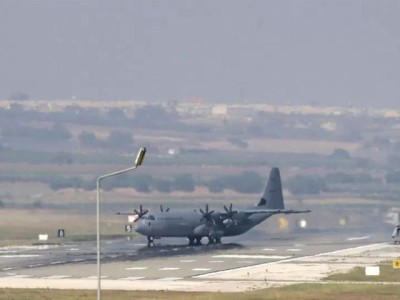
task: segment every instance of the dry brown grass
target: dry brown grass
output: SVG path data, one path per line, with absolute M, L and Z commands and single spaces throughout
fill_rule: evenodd
M 228 300 L 232 299 L 241 300 L 252 300 L 263 299 L 267 300 L 278 299 L 315 300 L 334 300 L 338 299 L 349 300 L 367 300 L 371 299 L 397 300 L 400 296 L 400 292 L 397 286 L 377 285 L 366 285 L 362 284 L 358 285 L 342 284 L 302 284 L 298 285 L 239 293 L 207 293 L 195 292 L 139 291 L 102 291 L 102 299 L 122 300 L 123 299 L 156 299 L 189 300 Z M 48 300 L 52 299 L 65 300 L 79 299 L 82 300 L 89 300 L 96 299 L 96 291 L 59 290 L 1 289 L 0 294 L 0 300 Z
M 380 276 L 365 276 L 365 267 L 357 267 L 345 274 L 334 274 L 329 276 L 325 278 L 325 280 L 340 281 L 344 281 L 367 282 L 400 282 L 400 269 L 394 269 L 392 265 L 392 261 L 390 261 L 380 265 Z
M 95 239 L 96 229 L 96 220 L 94 214 L 91 216 L 70 212 L 64 213 L 57 210 L 26 210 L 2 209 L 0 212 L 0 231 L 2 234 L 2 238 L 0 242 L 2 246 L 37 242 L 39 234 L 49 234 L 49 242 L 60 242 L 57 238 L 57 231 L 60 227 L 66 230 L 66 237 L 69 239 L 79 239 L 82 237 Z M 102 234 L 120 236 L 123 234 L 123 222 L 119 216 L 111 215 L 107 219 L 103 218 L 100 225 Z

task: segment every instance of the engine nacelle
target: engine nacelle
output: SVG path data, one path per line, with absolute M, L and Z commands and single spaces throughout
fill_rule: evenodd
M 236 224 L 236 221 L 234 221 L 231 219 L 225 219 L 223 222 L 223 224 L 227 227 L 229 227 Z
M 207 236 L 209 232 L 209 229 L 207 225 L 206 224 L 202 224 L 194 228 L 193 232 L 195 236 Z
M 242 212 L 238 212 L 238 213 L 234 215 L 233 219 L 235 220 L 236 224 L 238 224 L 244 221 L 248 218 L 248 215 L 247 214 Z
M 196 236 L 203 236 L 222 237 L 224 234 L 224 230 L 218 226 L 210 226 L 206 224 L 202 224 L 198 226 L 193 230 L 193 234 Z
M 212 227 L 214 228 L 210 228 L 208 235 L 209 236 L 215 238 L 221 238 L 224 234 L 224 230 L 220 229 L 222 228 Z

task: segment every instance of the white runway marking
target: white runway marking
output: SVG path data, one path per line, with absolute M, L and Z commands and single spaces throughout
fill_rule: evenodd
M 291 249 L 286 249 L 286 251 L 291 252 L 297 252 L 302 251 L 302 249 L 296 248 L 289 248 Z
M 387 246 L 387 243 L 379 243 L 375 244 L 361 246 L 350 248 L 342 249 L 334 251 L 321 253 L 315 255 L 298 257 L 285 259 L 277 261 L 259 264 L 258 266 L 267 266 L 296 261 L 305 261 L 310 258 L 316 257 L 336 255 L 350 255 L 353 253 L 358 253 L 362 248 L 364 251 L 369 250 L 375 250 L 380 249 Z M 220 271 L 212 272 L 205 274 L 193 276 L 193 278 L 205 278 L 216 275 L 232 272 L 232 270 L 224 270 Z M 247 266 L 234 269 L 235 271 L 242 270 L 249 270 L 255 267 L 257 266 L 252 266 Z
M 85 260 L 83 259 L 75 259 L 72 261 L 76 262 L 80 262 Z
M 185 260 L 180 260 L 180 262 L 185 263 L 195 262 L 196 260 L 191 259 L 187 259 Z
M 173 281 L 180 280 L 183 278 L 177 277 L 167 277 L 158 279 L 160 281 Z
M 320 257 L 318 256 L 337 255 L 350 255 L 355 252 L 357 252 L 360 250 L 358 249 L 363 249 L 372 251 L 373 250 L 377 250 L 387 246 L 387 243 L 375 243 L 377 244 L 373 244 L 361 246 L 350 248 L 338 250 L 331 252 L 321 253 L 314 256 Z
M 127 267 L 129 268 L 125 268 L 125 270 L 145 270 L 149 268 L 147 267 Z
M 46 250 L 52 248 L 56 248 L 60 246 L 41 245 L 37 246 L 11 246 L 1 247 L 0 249 L 3 251 L 8 251 L 17 252 L 25 250 Z
M 133 280 L 131 281 L 136 280 L 140 280 L 145 278 L 147 277 L 126 277 L 124 278 L 120 278 L 120 280 Z
M 165 268 L 161 268 L 157 270 L 164 271 L 171 271 L 178 270 L 181 268 L 177 267 L 163 267 Z
M 2 269 L 4 270 L 2 271 L 7 271 L 15 269 L 12 267 L 7 267 Z
M 43 279 L 61 279 L 73 277 L 70 275 L 51 275 L 53 276 L 43 277 Z
M 31 268 L 32 268 L 44 266 L 44 264 L 36 264 L 32 265 L 27 266 Z
M 0 255 L 5 254 L 13 253 L 17 253 L 19 251 L 14 250 L 10 251 L 12 250 L 9 250 L 5 251 L 0 251 Z
M 368 236 L 357 237 L 353 237 L 347 238 L 347 241 L 360 240 L 368 239 L 370 238 L 369 234 Z
M 50 262 L 51 265 L 62 264 L 66 262 L 64 261 L 57 261 L 53 262 Z
M 37 257 L 40 255 L 34 254 L 18 254 L 16 255 L 1 255 L 0 258 L 26 258 Z
M 194 268 L 191 270 L 196 271 L 209 271 L 213 269 L 209 268 Z
M 80 279 L 87 279 L 92 280 L 97 279 L 97 276 L 89 276 L 87 277 L 83 277 Z M 101 276 L 101 279 L 105 279 L 110 277 L 109 276 Z
M 292 256 L 287 256 L 269 255 L 244 255 L 232 254 L 228 254 L 226 255 L 216 255 L 211 257 L 216 258 L 241 258 L 260 259 L 284 259 L 289 258 Z
M 69 251 L 79 251 L 79 249 L 77 248 L 70 248 Z
M 211 260 L 213 261 L 209 261 L 209 263 L 222 263 L 225 261 L 221 260 Z
M 33 276 L 31 275 L 24 275 L 20 274 L 22 275 L 12 275 L 8 277 L 19 278 L 28 278 Z
M 276 251 L 276 249 L 270 248 L 265 248 L 261 250 L 265 251 L 269 251 L 272 252 Z

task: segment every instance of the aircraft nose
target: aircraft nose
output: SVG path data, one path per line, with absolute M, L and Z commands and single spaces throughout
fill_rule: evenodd
M 141 234 L 144 234 L 143 229 L 143 224 L 142 226 L 141 222 L 136 222 L 134 227 L 135 231 Z

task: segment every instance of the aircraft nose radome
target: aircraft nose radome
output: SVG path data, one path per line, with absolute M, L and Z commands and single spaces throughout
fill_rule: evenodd
M 140 223 L 136 223 L 135 226 L 135 231 L 139 233 L 143 233 L 143 225 L 142 227 Z

